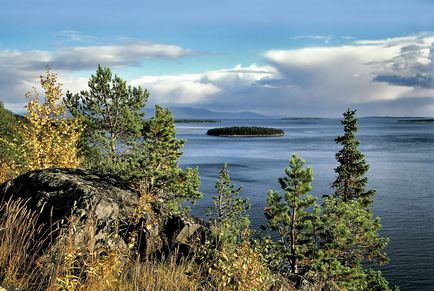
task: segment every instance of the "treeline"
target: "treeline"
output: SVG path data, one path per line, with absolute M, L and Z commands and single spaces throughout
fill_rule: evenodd
M 207 132 L 208 135 L 219 136 L 281 136 L 285 134 L 282 129 L 251 126 L 252 127 L 240 127 L 236 126 L 234 127 L 229 127 L 217 128 L 209 129 Z
M 375 265 L 387 263 L 388 259 L 384 251 L 388 241 L 378 234 L 381 227 L 379 219 L 373 216 L 371 209 L 375 191 L 366 188 L 368 165 L 358 148 L 356 111 L 347 110 L 342 121 L 344 134 L 335 139 L 342 148 L 336 155 L 339 166 L 335 169 L 336 178 L 332 185 L 333 192 L 320 203 L 312 193 L 313 170 L 299 157 L 293 154 L 282 178 L 278 179 L 281 190 L 268 191 L 264 213 L 267 219 L 266 232 L 262 234 L 249 228 L 249 202 L 240 196 L 242 189 L 232 184 L 227 165 L 222 166 L 213 197 L 213 205 L 208 212 L 211 235 L 206 241 L 195 244 L 193 257 L 156 261 L 135 251 L 140 243 L 139 236 L 131 236 L 128 242 L 131 252 L 123 253 L 119 250 L 105 249 L 97 253 L 84 249 L 71 249 L 69 254 L 82 254 L 76 261 L 63 260 L 59 272 L 46 283 L 30 282 L 29 275 L 4 266 L 1 259 L 22 250 L 1 248 L 12 237 L 0 236 L 0 268 L 0 285 L 12 285 L 26 289 L 31 283 L 53 289 L 76 290 L 94 288 L 97 281 L 110 290 L 132 290 L 148 288 L 143 280 L 122 271 L 120 261 L 128 260 L 150 278 L 161 276 L 152 288 L 162 290 L 174 282 L 182 284 L 182 290 L 291 290 L 309 286 L 318 290 L 391 290 L 381 272 L 370 268 Z M 131 223 L 137 223 L 144 217 L 153 217 L 155 207 L 167 220 L 175 213 L 189 213 L 185 201 L 194 202 L 201 198 L 199 173 L 197 168 L 182 169 L 179 165 L 184 141 L 177 139 L 173 116 L 168 110 L 156 105 L 154 117 L 146 119 L 143 112 L 150 93 L 144 88 L 127 86 L 124 80 L 112 74 L 110 69 L 99 66 L 88 82 L 89 90 L 76 93 L 67 92 L 64 97 L 56 75 L 49 71 L 40 79 L 45 98 L 41 99 L 37 94 L 28 94 L 28 114 L 22 119 L 1 123 L 2 127 L 13 126 L 13 134 L 0 137 L 1 157 L 2 181 L 32 170 L 56 167 L 82 167 L 109 174 L 128 183 L 140 195 L 137 210 L 131 216 Z M 278 129 L 253 128 L 256 134 L 284 134 Z M 251 134 L 239 127 L 230 129 L 233 134 Z M 0 220 L 0 233 L 7 220 L 4 210 Z M 90 262 L 97 262 L 98 268 L 89 269 Z

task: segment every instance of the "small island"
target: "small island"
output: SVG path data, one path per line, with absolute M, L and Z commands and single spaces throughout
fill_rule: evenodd
M 285 132 L 281 129 L 251 126 L 249 127 L 240 127 L 236 126 L 238 127 L 233 127 L 215 128 L 207 130 L 207 135 L 227 137 L 266 137 L 283 136 Z

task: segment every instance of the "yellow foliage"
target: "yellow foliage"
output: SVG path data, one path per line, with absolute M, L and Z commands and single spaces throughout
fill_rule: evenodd
M 45 254 L 40 259 L 41 264 L 50 269 L 51 279 L 48 285 L 48 290 L 119 290 L 118 287 L 125 261 L 119 250 L 114 249 L 105 245 L 97 244 L 96 233 L 95 231 L 96 227 L 93 221 L 88 220 L 84 227 L 84 233 L 77 230 L 77 224 L 80 218 L 74 215 L 68 219 L 67 227 L 62 229 L 60 234 L 60 240 Z M 80 237 L 79 241 L 76 237 Z
M 238 244 L 232 245 L 227 245 L 217 252 L 217 261 L 209 270 L 210 274 L 214 277 L 218 290 L 268 290 L 275 282 L 273 275 L 267 266 L 261 253 L 250 241 L 250 234 L 248 230 L 246 230 L 243 235 L 242 241 Z
M 0 161 L 0 184 L 11 178 L 15 177 L 18 173 L 14 164 L 14 163 L 4 161 Z
M 203 269 L 207 263 L 197 264 L 196 260 L 189 258 L 181 258 L 176 252 L 165 259 L 154 259 L 143 260 L 127 250 L 115 249 L 97 242 L 95 228 L 92 222 L 81 231 L 77 227 L 78 217 L 71 217 L 67 222 L 66 228 L 54 229 L 54 233 L 58 232 L 59 240 L 52 244 L 37 222 L 39 214 L 28 210 L 24 201 L 0 203 L 0 208 L 3 214 L 0 218 L 0 286 L 14 286 L 27 290 L 132 290 L 192 290 L 271 290 L 293 290 L 289 285 L 276 289 L 275 278 L 265 264 L 261 254 L 249 240 L 250 235 L 246 233 L 241 243 L 236 244 L 219 251 L 218 260 L 208 273 Z M 48 249 L 41 248 L 45 243 L 49 244 Z
M 54 284 L 49 287 L 49 289 L 56 290 L 118 290 L 122 272 L 122 261 L 120 255 L 113 251 L 111 251 L 107 254 L 104 253 L 105 249 L 98 252 L 89 253 L 87 249 L 81 250 L 78 248 L 69 248 L 63 255 L 63 260 L 61 264 L 57 266 L 56 274 Z
M 158 199 L 148 191 L 148 188 L 146 184 L 142 182 L 132 182 L 129 186 L 139 194 L 139 198 L 137 206 L 134 210 L 134 212 L 130 214 L 130 219 L 132 223 L 137 224 L 143 218 L 147 218 L 148 222 L 156 220 L 156 216 L 153 209 L 152 205 L 157 202 Z
M 62 96 L 61 84 L 57 82 L 57 74 L 53 73 L 48 70 L 44 76 L 40 76 L 40 83 L 44 91 L 45 98 L 42 103 L 36 89 L 26 94 L 28 101 L 27 107 L 28 113 L 25 117 L 26 121 L 19 121 L 20 127 L 16 130 L 19 137 L 9 144 L 17 154 L 18 158 L 15 162 L 19 173 L 40 169 L 55 167 L 78 167 L 81 161 L 78 155 L 77 144 L 83 131 L 83 124 L 81 120 L 76 118 L 68 118 Z

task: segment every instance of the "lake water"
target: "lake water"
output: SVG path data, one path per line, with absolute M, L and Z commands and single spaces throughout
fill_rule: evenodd
M 392 285 L 399 285 L 402 290 L 434 290 L 434 123 L 419 124 L 398 122 L 397 118 L 361 118 L 359 122 L 359 131 L 360 147 L 371 167 L 368 173 L 369 187 L 377 190 L 373 208 L 375 215 L 380 216 L 383 228 L 381 234 L 391 239 L 387 250 L 391 263 L 381 269 Z M 338 119 L 300 119 L 296 120 L 225 120 L 221 123 L 211 124 L 177 124 L 178 137 L 186 140 L 181 166 L 199 166 L 204 196 L 192 209 L 193 214 L 204 218 L 206 208 L 212 204 L 211 196 L 215 193 L 214 185 L 223 162 L 228 164 L 231 177 L 235 185 L 244 185 L 243 196 L 249 198 L 252 205 L 251 214 L 252 227 L 256 228 L 266 223 L 263 213 L 267 191 L 271 189 L 280 190 L 277 178 L 281 177 L 292 153 L 298 153 L 313 169 L 315 178 L 312 193 L 318 197 L 331 193 L 330 186 L 335 177 L 334 169 L 337 165 L 334 156 L 340 147 L 333 142 L 335 137 L 343 133 Z M 205 134 L 208 128 L 223 126 L 245 126 L 281 127 L 285 132 L 285 137 L 239 138 L 212 137 Z

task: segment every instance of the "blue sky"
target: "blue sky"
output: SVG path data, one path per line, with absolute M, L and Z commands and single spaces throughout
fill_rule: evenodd
M 0 99 L 10 110 L 21 111 L 25 102 L 24 93 L 37 85 L 37 79 L 47 65 L 60 74 L 65 90 L 77 91 L 86 88 L 86 82 L 98 63 L 111 67 L 113 71 L 133 84 L 148 88 L 151 93 L 151 103 L 160 103 L 167 106 L 187 106 L 229 111 L 251 111 L 289 116 L 337 116 L 348 106 L 359 108 L 361 115 L 434 115 L 434 48 L 434 0 L 322 1 L 284 1 L 280 0 L 220 1 L 194 0 L 174 1 L 81 1 L 41 1 L 0 0 Z

